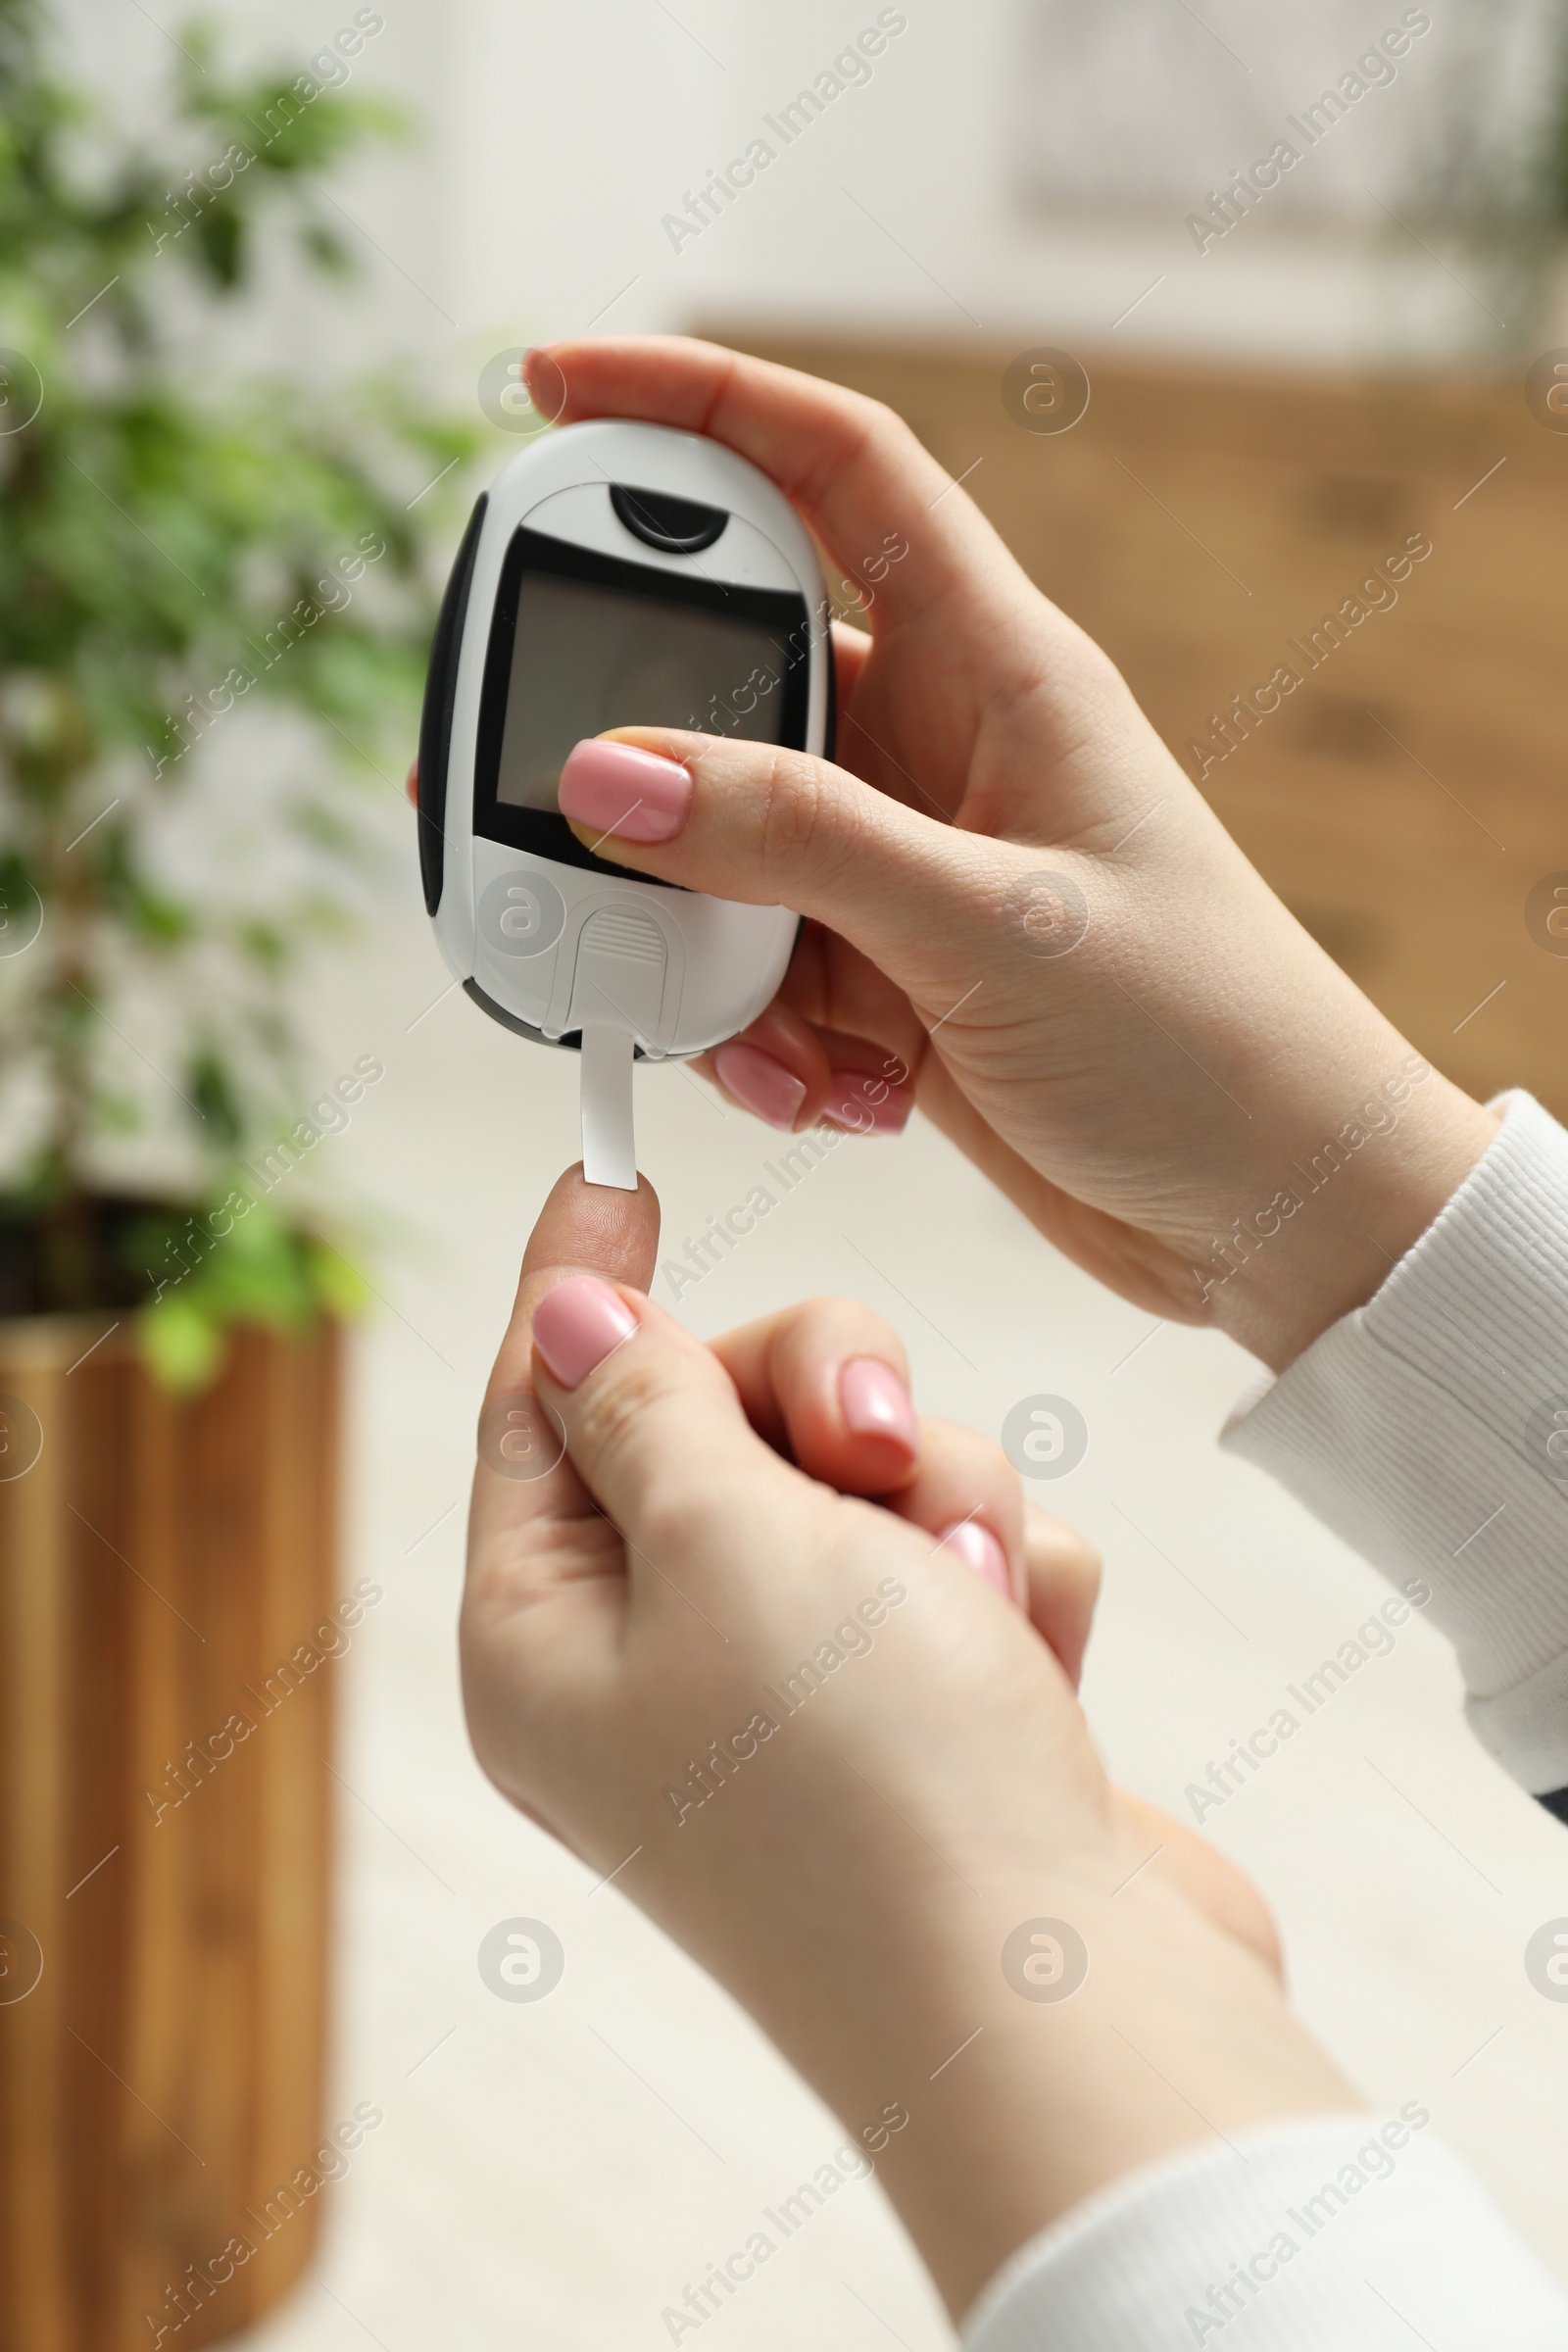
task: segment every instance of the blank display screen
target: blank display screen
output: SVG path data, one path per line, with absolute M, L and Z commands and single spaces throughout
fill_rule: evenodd
M 496 784 L 496 801 L 515 808 L 554 812 L 562 764 L 575 743 L 616 726 L 637 724 L 669 726 L 770 742 L 783 740 L 786 652 L 776 633 L 760 622 L 538 571 L 526 571 L 519 582 L 507 705 Z

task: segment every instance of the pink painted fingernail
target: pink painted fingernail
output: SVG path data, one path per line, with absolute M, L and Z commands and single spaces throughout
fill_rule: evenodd
M 586 1276 L 567 1279 L 548 1292 L 534 1312 L 533 1341 L 553 1378 L 564 1388 L 571 1391 L 638 1329 L 637 1320 L 613 1290 L 597 1278 Z
M 906 1386 L 891 1367 L 879 1359 L 858 1358 L 848 1361 L 842 1368 L 839 1386 L 841 1405 L 847 1429 L 856 1436 L 884 1438 L 903 1447 L 913 1458 L 919 1447 L 918 1426 Z
M 686 822 L 692 796 L 691 776 L 678 762 L 616 741 L 590 738 L 575 745 L 563 765 L 558 793 L 560 811 L 571 821 L 632 843 L 660 844 L 676 836 Z
M 830 1075 L 830 1088 L 822 1116 L 850 1131 L 867 1135 L 896 1135 L 904 1130 L 913 1105 L 913 1095 L 906 1082 L 897 1084 L 875 1073 L 833 1069 Z
M 972 1518 L 949 1527 L 939 1539 L 937 1547 L 949 1549 L 977 1574 L 992 1584 L 1007 1598 L 1013 1598 L 1012 1582 L 1005 1555 L 998 1540 L 990 1530 Z
M 790 1132 L 807 1092 L 804 1083 L 771 1055 L 753 1046 L 734 1042 L 720 1049 L 714 1055 L 714 1068 L 723 1086 L 737 1102 L 774 1129 Z

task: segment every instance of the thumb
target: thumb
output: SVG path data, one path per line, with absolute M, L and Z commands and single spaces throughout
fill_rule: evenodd
M 526 1376 L 530 1364 L 532 1312 L 540 1297 L 565 1275 L 593 1272 L 645 1290 L 655 1271 L 660 1228 L 659 1200 L 647 1179 L 640 1176 L 635 1195 L 587 1184 L 579 1162 L 564 1172 L 548 1196 L 526 1245 L 511 1319 L 491 1377 L 491 1390 Z
M 788 1492 L 806 1485 L 750 1427 L 735 1383 L 713 1353 L 643 1294 L 584 1275 L 557 1284 L 536 1303 L 532 1327 L 536 1383 L 543 1401 L 562 1422 L 574 1470 L 628 1547 L 634 1589 L 645 1565 L 685 1592 L 692 1583 L 733 1585 L 740 1530 L 761 1523 L 777 1528 Z
M 1009 847 L 928 818 L 829 762 L 790 748 L 676 730 L 622 728 L 574 746 L 562 768 L 559 806 L 583 843 L 622 865 L 719 898 L 759 905 L 779 905 L 822 922 L 853 943 L 919 1003 L 974 985 L 978 950 L 997 937 L 997 916 L 1023 861 Z
M 601 1671 L 605 1647 L 619 1640 L 616 1554 L 607 1550 L 601 1518 L 564 1452 L 564 1432 L 541 1402 L 532 1372 L 534 1314 L 553 1288 L 591 1276 L 642 1285 L 652 1274 L 659 1235 L 659 1201 L 645 1178 L 635 1194 L 587 1185 L 579 1164 L 565 1171 L 553 1188 L 527 1245 L 512 1315 L 488 1385 L 479 1422 L 461 1635 L 465 1702 L 473 1746 L 486 1771 L 521 1809 L 572 1842 L 559 1818 L 535 1804 L 531 1773 L 517 1768 L 519 1712 L 538 1729 L 548 1722 L 550 1708 Z
M 580 1496 L 568 1465 L 554 1468 L 560 1452 L 547 1417 L 541 1410 L 532 1377 L 532 1319 L 538 1302 L 554 1285 L 570 1276 L 591 1272 L 642 1288 L 653 1278 L 660 1229 L 660 1203 L 644 1176 L 635 1195 L 587 1184 L 579 1163 L 563 1173 L 547 1198 L 526 1247 L 511 1316 L 486 1390 L 478 1431 L 479 1473 L 474 1494 L 475 1528 L 482 1533 L 494 1516 L 508 1524 Z

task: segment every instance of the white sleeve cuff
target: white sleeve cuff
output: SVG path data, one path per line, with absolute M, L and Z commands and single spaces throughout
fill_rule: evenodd
M 1396 2120 L 1352 2114 L 1282 2125 L 1145 2169 L 1072 2212 L 1016 2254 L 985 2290 L 962 2329 L 964 2352 L 1409 2352 L 1422 2340 L 1446 2352 L 1566 2352 L 1568 2300 L 1508 2228 L 1465 2165 L 1441 2143 L 1422 2136 L 1430 2117 L 1412 2101 Z
M 1367 1303 L 1325 1332 L 1281 1377 L 1234 1414 L 1221 1443 L 1274 1475 L 1335 1533 L 1394 1579 L 1420 1579 L 1430 1590 L 1430 1616 L 1454 1643 L 1468 1690 L 1467 1713 L 1482 1743 L 1535 1794 L 1568 1788 L 1568 1134 L 1527 1095 L 1501 1097 L 1502 1125 L 1469 1178 Z

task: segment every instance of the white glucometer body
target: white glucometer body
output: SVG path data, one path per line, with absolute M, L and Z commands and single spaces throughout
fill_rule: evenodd
M 509 465 L 473 511 L 445 594 L 432 649 L 418 743 L 419 843 L 425 901 L 445 961 L 477 1005 L 522 1038 L 583 1050 L 584 1159 L 588 1180 L 636 1189 L 630 1111 L 632 1059 L 687 1058 L 738 1033 L 767 1005 L 784 974 L 799 923 L 788 909 L 727 902 L 635 875 L 612 861 L 612 832 L 591 852 L 573 834 L 556 805 L 561 767 L 573 745 L 620 724 L 670 725 L 832 755 L 834 686 L 828 605 L 811 539 L 779 490 L 743 457 L 705 436 L 608 418 L 541 433 Z

